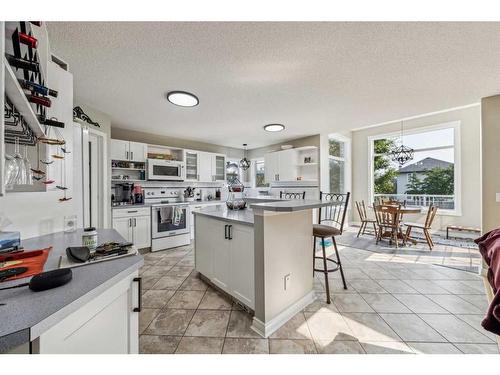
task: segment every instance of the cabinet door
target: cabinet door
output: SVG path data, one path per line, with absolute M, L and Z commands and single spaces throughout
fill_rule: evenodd
M 143 143 L 133 142 L 129 142 L 129 160 L 132 161 L 141 162 L 145 162 L 147 158 L 147 145 Z
M 229 240 L 230 246 L 230 270 L 231 274 L 230 283 L 230 293 L 253 310 L 254 306 L 254 236 L 253 227 L 235 224 L 231 224 L 230 230 L 232 239 Z
M 111 139 L 111 152 L 110 152 L 112 161 L 113 160 L 129 160 L 129 141 L 125 141 L 121 140 Z
M 122 217 L 118 218 L 113 218 L 113 227 L 121 236 L 125 238 L 126 241 L 131 242 L 133 241 L 133 238 L 131 222 L 133 219 L 130 217 Z
M 230 259 L 231 251 L 231 241 L 225 238 L 226 236 L 226 222 L 213 220 L 216 225 L 212 234 L 213 254 L 213 273 L 212 282 L 225 291 L 230 293 L 231 273 L 231 257 Z
M 219 155 L 216 154 L 212 155 L 212 169 L 213 179 L 216 181 L 225 181 L 225 169 L 226 165 L 225 158 L 226 160 L 225 155 Z
M 215 220 L 199 215 L 195 215 L 195 269 L 206 277 L 212 280 L 213 274 L 213 254 L 215 246 L 214 240 L 215 238 L 215 233 L 218 229 Z
M 202 182 L 212 182 L 213 180 L 212 165 L 212 155 L 213 154 L 201 152 L 203 153 L 199 153 L 199 181 Z
M 132 218 L 134 222 L 133 229 L 133 242 L 137 249 L 148 248 L 146 247 L 151 247 L 151 223 L 150 216 L 141 216 Z
M 198 152 L 190 151 L 186 151 L 185 154 L 185 163 L 186 173 L 185 180 L 188 181 L 198 181 L 199 179 L 199 164 L 200 160 Z
M 267 153 L 265 156 L 264 167 L 265 165 L 265 177 L 266 183 L 270 183 L 276 181 L 277 181 L 278 167 L 278 163 L 279 156 L 277 152 L 272 152 L 274 153 Z
M 278 172 L 278 181 L 296 181 L 297 175 L 297 152 L 293 149 L 281 151 L 277 153 L 279 157 Z

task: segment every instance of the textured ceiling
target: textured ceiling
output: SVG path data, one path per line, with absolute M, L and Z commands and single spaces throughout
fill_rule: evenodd
M 52 51 L 69 63 L 74 77 L 75 96 L 89 105 L 111 115 L 112 126 L 236 147 L 246 143 L 253 148 L 322 132 L 335 132 L 476 102 L 482 97 L 500 93 L 500 23 L 355 23 L 319 22 L 310 23 L 170 22 L 94 22 L 48 22 Z M 200 99 L 199 106 L 192 108 L 176 107 L 167 102 L 164 95 L 169 90 L 184 90 L 194 92 Z M 264 133 L 262 125 L 276 122 L 286 124 L 286 131 L 275 134 Z

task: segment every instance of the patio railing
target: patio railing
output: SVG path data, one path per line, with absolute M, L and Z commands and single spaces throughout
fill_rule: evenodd
M 412 206 L 427 207 L 432 204 L 437 207 L 441 209 L 451 210 L 455 209 L 454 195 L 438 195 L 416 194 L 375 194 L 374 196 L 377 202 L 378 199 L 389 200 L 406 201 L 408 206 Z

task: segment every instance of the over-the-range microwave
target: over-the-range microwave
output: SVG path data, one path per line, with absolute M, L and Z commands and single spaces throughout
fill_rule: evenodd
M 185 179 L 185 174 L 184 163 L 181 161 L 177 161 L 157 159 L 148 159 L 147 164 L 147 169 L 148 173 L 147 176 L 148 180 L 159 180 L 182 181 Z

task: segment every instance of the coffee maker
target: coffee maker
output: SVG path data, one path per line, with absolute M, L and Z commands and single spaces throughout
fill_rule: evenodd
M 112 205 L 114 206 L 125 205 L 134 203 L 134 183 L 114 183 L 114 192 L 112 195 Z
M 141 185 L 135 185 L 133 189 L 133 193 L 134 201 L 135 204 L 143 204 L 144 202 L 144 194 Z

